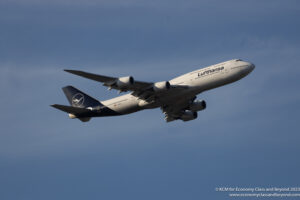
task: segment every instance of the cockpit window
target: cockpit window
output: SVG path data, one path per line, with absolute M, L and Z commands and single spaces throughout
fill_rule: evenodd
M 241 59 L 237 59 L 234 61 L 243 61 Z

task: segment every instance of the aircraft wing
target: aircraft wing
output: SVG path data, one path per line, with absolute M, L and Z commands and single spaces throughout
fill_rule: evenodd
M 132 85 L 128 85 L 125 87 L 119 87 L 117 86 L 117 82 L 119 78 L 95 74 L 82 71 L 74 70 L 64 70 L 64 71 L 80 76 L 96 81 L 103 83 L 103 85 L 109 87 L 109 89 L 116 89 L 122 91 L 138 91 L 151 86 L 153 83 L 138 81 L 134 81 L 134 84 Z
M 153 101 L 160 97 L 160 96 L 165 94 L 171 90 L 185 89 L 188 87 L 186 86 L 172 85 L 168 85 L 168 89 L 166 90 L 162 90 L 158 91 L 154 89 L 154 85 L 157 83 L 139 81 L 135 81 L 132 77 L 124 77 L 120 78 L 101 75 L 75 70 L 64 70 L 64 71 L 80 76 L 96 81 L 103 83 L 103 85 L 108 87 L 108 89 L 115 89 L 120 91 L 118 92 L 123 92 L 132 91 L 132 95 L 149 102 L 149 101 Z M 166 82 L 161 82 L 161 86 L 164 83 L 168 83 Z
M 184 114 L 191 103 L 192 102 L 196 99 L 196 95 L 195 97 L 189 98 L 187 98 L 183 100 L 178 102 L 174 102 L 169 104 L 167 104 L 161 107 L 162 112 L 165 114 L 165 121 L 168 122 L 173 121 L 179 119 L 181 119 L 182 115 L 184 115 Z

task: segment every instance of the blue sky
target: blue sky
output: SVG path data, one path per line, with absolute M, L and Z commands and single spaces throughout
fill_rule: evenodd
M 300 31 L 300 5 L 299 1 L 174 1 L 167 0 L 155 1 L 112 1 L 80 0 L 68 1 L 14 0 L 10 1 L 2 0 L 0 4 L 0 76 L 1 108 L 0 145 L 0 199 L 7 199 L 171 199 L 228 199 L 227 194 L 214 192 L 215 187 L 236 187 L 299 186 L 300 173 L 299 121 Z M 134 76 L 136 80 L 153 81 L 167 80 L 193 70 L 234 58 L 240 58 L 254 63 L 257 67 L 250 75 L 238 82 L 200 94 L 197 98 L 206 100 L 208 108 L 200 113 L 197 120 L 184 123 L 180 121 L 165 123 L 160 109 L 143 111 L 127 116 L 92 119 L 89 123 L 68 119 L 67 115 L 50 107 L 52 103 L 68 104 L 60 88 L 70 84 L 101 100 L 118 96 L 116 91 L 108 91 L 98 83 L 65 73 L 62 69 L 77 69 L 114 76 Z

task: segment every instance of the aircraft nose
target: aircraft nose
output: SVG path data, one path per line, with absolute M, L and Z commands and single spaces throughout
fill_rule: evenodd
M 253 63 L 248 62 L 244 62 L 244 67 L 242 71 L 243 75 L 245 76 L 252 72 L 254 70 L 255 66 Z
M 247 65 L 245 69 L 245 72 L 247 72 L 247 74 L 253 71 L 255 67 L 255 65 L 253 63 L 247 62 Z
M 255 69 L 255 65 L 253 63 L 249 63 L 249 71 L 251 72 Z

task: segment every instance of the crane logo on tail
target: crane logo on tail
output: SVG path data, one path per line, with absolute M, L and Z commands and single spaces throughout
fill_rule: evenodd
M 72 98 L 72 105 L 76 107 L 81 107 L 83 105 L 84 101 L 84 95 L 80 93 L 75 94 Z

